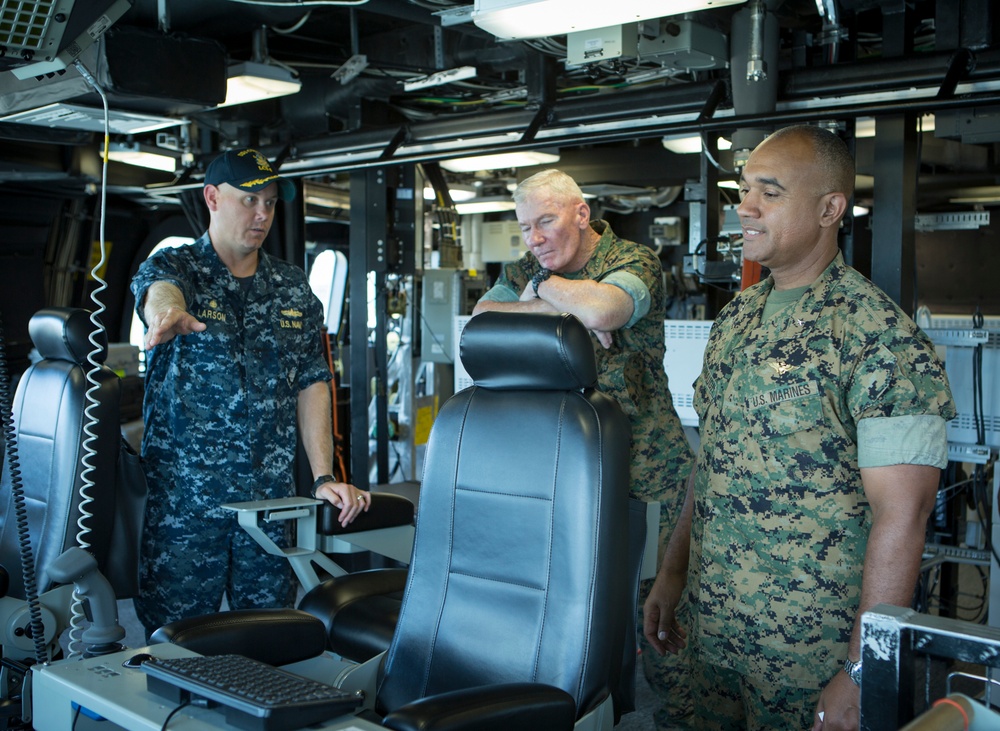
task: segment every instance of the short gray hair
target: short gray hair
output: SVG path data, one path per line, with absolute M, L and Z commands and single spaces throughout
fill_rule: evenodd
M 516 205 L 520 204 L 533 193 L 539 190 L 544 189 L 555 197 L 568 203 L 585 202 L 583 194 L 579 186 L 571 176 L 558 169 L 546 169 L 527 178 L 518 185 L 511 195 Z

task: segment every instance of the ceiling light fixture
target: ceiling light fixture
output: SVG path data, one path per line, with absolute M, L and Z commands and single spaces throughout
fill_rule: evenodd
M 557 163 L 560 158 L 558 152 L 550 151 L 513 151 L 508 152 L 484 155 L 473 157 L 444 160 L 440 162 L 441 167 L 452 172 L 461 173 L 523 167 Z
M 54 103 L 0 117 L 0 122 L 18 123 L 53 128 L 59 128 L 99 132 L 105 132 L 105 115 L 100 108 L 64 103 Z M 110 110 L 107 115 L 108 131 L 114 134 L 135 135 L 188 124 L 185 120 L 155 116 L 143 113 Z
M 702 147 L 702 140 L 700 135 L 690 135 L 682 137 L 664 137 L 662 140 L 663 147 L 677 154 L 701 153 Z M 725 138 L 719 137 L 717 143 L 719 150 L 727 150 L 731 149 L 731 142 Z
M 453 202 L 462 202 L 470 200 L 476 197 L 477 193 L 476 187 L 459 184 L 448 184 L 448 191 Z M 430 201 L 436 200 L 436 193 L 433 187 L 428 186 L 424 188 L 423 195 L 424 199 Z
M 855 130 L 855 138 L 868 138 L 875 137 L 876 133 L 876 120 L 871 117 L 860 117 L 856 119 Z M 935 125 L 936 119 L 933 113 L 922 114 L 920 121 L 920 129 L 924 132 L 931 132 L 935 130 Z
M 131 165 L 173 173 L 176 171 L 179 156 L 164 149 L 138 143 L 109 143 L 108 156 L 109 160 Z
M 515 203 L 511 198 L 504 196 L 493 196 L 473 199 L 468 201 L 455 203 L 456 212 L 460 215 L 466 215 L 497 212 L 511 211 L 515 209 Z
M 746 0 L 672 0 L 669 4 L 659 0 L 620 0 L 614 3 L 581 3 L 577 0 L 475 0 L 472 19 L 478 27 L 504 40 L 528 39 L 552 36 L 662 17 L 741 3 Z
M 228 70 L 227 93 L 226 100 L 217 107 L 225 107 L 285 96 L 296 93 L 301 90 L 301 83 L 294 72 L 285 65 L 271 59 L 268 51 L 266 26 L 254 29 L 252 36 L 252 51 L 250 60 L 230 65 Z
M 302 84 L 291 72 L 281 67 L 265 63 L 247 61 L 229 67 L 226 100 L 217 107 L 225 107 L 289 95 L 299 92 Z

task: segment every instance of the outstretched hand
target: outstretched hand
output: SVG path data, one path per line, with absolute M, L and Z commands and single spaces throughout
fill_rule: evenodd
M 154 315 L 150 319 L 144 341 L 146 351 L 157 345 L 172 340 L 175 336 L 204 331 L 207 325 L 197 319 L 189 313 L 179 307 L 170 307 L 165 310 Z

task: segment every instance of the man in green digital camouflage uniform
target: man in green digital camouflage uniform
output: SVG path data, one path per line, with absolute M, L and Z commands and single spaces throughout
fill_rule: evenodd
M 506 265 L 498 281 L 477 304 L 473 314 L 488 310 L 506 310 L 574 313 L 594 334 L 600 388 L 615 398 L 630 418 L 632 429 L 630 496 L 643 501 L 661 501 L 661 535 L 669 535 L 683 500 L 683 486 L 694 458 L 671 400 L 663 364 L 665 303 L 661 264 L 650 248 L 619 238 L 605 221 L 590 221 L 590 209 L 574 179 L 559 170 L 546 170 L 522 181 L 513 194 L 518 219 L 528 251 L 520 260 Z M 642 653 L 646 674 L 653 686 L 661 690 L 664 708 L 658 711 L 664 725 L 691 709 L 683 669 L 686 658 L 664 658 L 653 652 Z
M 236 514 L 218 507 L 223 503 L 283 497 L 296 494 L 293 472 L 297 433 L 301 436 L 314 478 L 313 493 L 341 508 L 340 519 L 345 525 L 371 504 L 368 493 L 332 479 L 331 375 L 321 350 L 322 309 L 301 268 L 267 255 L 261 248 L 271 226 L 278 198 L 290 199 L 295 193 L 292 183 L 278 176 L 260 152 L 248 149 L 225 152 L 206 171 L 204 197 L 211 217 L 207 232 L 193 245 L 163 250 L 144 262 L 132 283 L 138 313 L 146 326 L 147 365 L 142 453 L 149 489 L 141 558 L 140 596 L 135 601 L 137 615 L 148 633 L 167 622 L 217 611 L 224 593 L 231 609 L 290 605 L 294 598 L 289 563 L 266 553 L 237 523 Z M 264 527 L 280 545 L 286 540 L 287 522 Z
M 841 139 L 816 127 L 791 127 L 775 133 L 755 149 L 742 172 L 740 215 L 744 236 L 744 256 L 769 268 L 769 279 L 744 291 L 722 310 L 712 329 L 694 399 L 701 426 L 701 447 L 684 508 L 645 607 L 645 635 L 661 653 L 691 645 L 696 702 L 694 729 L 857 729 L 859 724 L 860 614 L 879 602 L 909 607 L 919 569 L 927 524 L 947 454 L 945 422 L 956 415 L 945 373 L 928 339 L 882 291 L 845 264 L 837 246 L 837 231 L 853 191 L 854 163 Z M 674 619 L 673 606 L 686 587 L 692 606 L 688 631 Z

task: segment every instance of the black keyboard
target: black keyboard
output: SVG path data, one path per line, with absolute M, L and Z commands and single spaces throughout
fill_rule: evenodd
M 356 696 L 333 686 L 307 679 L 241 655 L 220 655 L 177 658 L 156 658 L 145 662 L 139 667 L 147 673 L 147 690 L 178 704 L 193 698 L 205 699 L 209 703 L 224 706 L 227 724 L 251 731 L 288 731 L 331 719 L 350 712 L 361 702 Z

